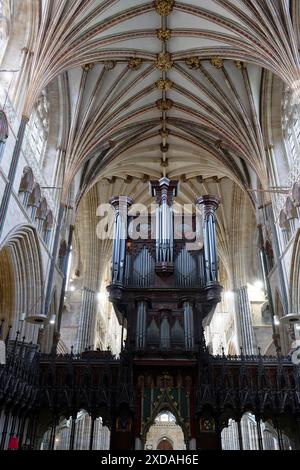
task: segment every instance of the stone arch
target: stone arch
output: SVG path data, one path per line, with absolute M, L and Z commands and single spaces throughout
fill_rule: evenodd
M 142 440 L 145 445 L 147 434 L 150 429 L 152 425 L 154 425 L 157 417 L 160 413 L 164 411 L 169 412 L 175 417 L 177 423 L 181 428 L 183 432 L 185 442 L 187 443 L 189 439 L 189 435 L 188 430 L 183 421 L 179 413 L 175 403 L 172 399 L 166 390 L 161 396 L 159 401 L 156 405 L 153 410 L 150 418 L 144 427 L 142 435 Z
M 159 413 L 158 413 L 153 422 L 149 428 L 145 436 L 144 445 L 146 449 L 161 450 L 182 450 L 186 448 L 187 441 L 182 426 L 178 421 L 173 413 L 171 413 L 168 409 L 164 409 Z
M 53 214 L 51 210 L 48 210 L 44 221 L 43 228 L 43 238 L 46 244 L 50 243 L 49 242 L 50 235 L 51 231 L 53 228 L 54 221 Z
M 295 182 L 292 188 L 292 195 L 294 202 L 294 203 L 296 207 L 300 207 L 300 182 Z
M 42 198 L 40 201 L 38 208 L 37 207 L 36 218 L 37 218 L 45 220 L 47 215 L 48 209 L 47 202 L 45 198 L 46 197 L 42 197 Z
M 279 217 L 279 227 L 280 227 L 282 231 L 290 231 L 290 224 L 287 215 L 286 211 L 283 208 L 280 212 Z
M 280 320 L 285 314 L 283 304 L 280 293 L 278 289 L 277 290 L 276 288 L 274 297 L 275 301 L 275 312 L 279 319 Z M 288 352 L 288 342 L 287 333 L 285 329 L 285 325 L 280 321 L 279 327 L 280 337 L 281 347 L 283 351 L 282 352 L 287 354 Z
M 174 450 L 174 444 L 173 440 L 169 437 L 163 436 L 159 441 L 157 446 L 157 450 Z
M 41 191 L 40 187 L 38 183 L 35 183 L 30 194 L 28 202 L 28 205 L 33 206 L 37 208 L 40 202 L 41 198 Z
M 42 232 L 47 215 L 48 211 L 48 206 L 45 197 L 42 197 L 36 211 L 35 218 L 39 232 Z
M 0 57 L 1 67 L 4 69 L 15 69 L 19 71 L 12 76 L 9 76 L 6 81 L 6 87 L 12 79 L 11 96 L 17 99 L 17 107 L 21 106 L 21 102 L 26 92 L 24 85 L 26 82 L 25 77 L 30 71 L 31 60 L 30 59 L 31 53 L 36 37 L 40 13 L 40 6 L 39 2 L 33 2 L 30 0 L 24 0 L 20 2 L 12 2 L 8 0 L 4 0 L 6 4 L 10 4 L 11 6 L 8 11 L 7 31 L 7 35 L 5 43 L 1 49 Z
M 288 196 L 286 200 L 285 206 L 285 210 L 287 217 L 288 221 L 289 220 L 297 218 L 297 211 L 293 201 L 292 200 L 290 196 Z
M 283 102 L 285 91 L 285 84 L 279 78 L 268 71 L 264 69 L 262 79 L 262 95 L 261 99 L 262 105 L 262 126 L 265 142 L 268 142 L 268 152 L 267 163 L 270 186 L 279 184 L 281 176 L 283 179 L 288 175 L 289 169 L 289 162 L 285 142 L 282 121 L 278 116 L 282 116 Z
M 7 140 L 9 134 L 9 130 L 7 117 L 4 111 L 0 109 L 0 162 L 2 157 L 6 140 Z
M 1 108 L 0 111 L 0 145 L 5 143 L 8 137 L 9 133 L 9 129 L 7 117 L 5 113 Z
M 30 194 L 32 192 L 34 184 L 34 177 L 32 169 L 30 167 L 26 166 L 23 170 L 23 174 L 21 180 L 19 188 L 19 193 L 23 193 L 25 192 Z
M 289 290 L 289 302 L 291 311 L 298 312 L 300 311 L 300 271 L 299 273 L 300 267 L 300 234 L 297 232 L 295 239 L 291 263 Z
M 0 246 L 0 274 L 1 284 L 0 288 L 3 292 L 0 304 L 0 314 L 5 320 L 5 330 L 12 324 L 14 332 L 18 329 L 21 314 L 25 312 L 26 316 L 25 337 L 30 341 L 37 341 L 37 330 L 26 322 L 41 323 L 44 318 L 42 313 L 43 301 L 43 279 L 42 262 L 40 252 L 38 238 L 34 227 L 21 225 L 16 227 L 12 232 L 10 232 Z

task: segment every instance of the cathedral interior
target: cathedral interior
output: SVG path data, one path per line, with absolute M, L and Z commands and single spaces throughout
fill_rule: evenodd
M 300 450 L 300 0 L 0 0 L 0 450 L 258 450 Z

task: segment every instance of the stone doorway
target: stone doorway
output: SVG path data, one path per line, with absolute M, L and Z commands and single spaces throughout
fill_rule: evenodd
M 176 418 L 170 411 L 166 410 L 160 412 L 155 419 L 154 424 L 150 428 L 147 434 L 146 439 L 145 450 L 186 450 L 186 447 L 184 438 L 184 434 L 180 425 L 177 423 Z

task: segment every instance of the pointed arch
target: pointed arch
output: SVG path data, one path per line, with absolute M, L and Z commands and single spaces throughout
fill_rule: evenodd
M 41 323 L 44 319 L 42 312 L 43 306 L 43 275 L 42 262 L 37 234 L 34 227 L 27 225 L 19 225 L 10 232 L 0 246 L 0 288 L 2 292 L 0 304 L 0 316 L 5 320 L 6 330 L 10 324 L 16 331 L 21 313 L 26 313 L 26 320 L 35 323 Z M 29 335 L 33 336 L 37 332 L 28 326 L 27 331 Z M 34 340 L 32 337 L 28 340 Z

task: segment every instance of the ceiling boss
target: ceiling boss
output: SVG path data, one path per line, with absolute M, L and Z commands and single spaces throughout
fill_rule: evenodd
M 162 16 L 167 16 L 172 12 L 174 5 L 175 1 L 173 0 L 156 0 L 155 3 L 155 8 L 157 13 Z

